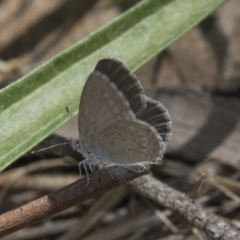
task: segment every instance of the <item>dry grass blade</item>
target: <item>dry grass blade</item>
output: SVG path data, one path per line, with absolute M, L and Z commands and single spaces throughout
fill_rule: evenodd
M 103 215 L 115 206 L 126 196 L 128 192 L 126 188 L 122 187 L 120 187 L 120 188 L 114 191 L 109 192 L 100 197 L 90 209 L 86 215 L 77 222 L 75 226 L 62 236 L 58 239 L 61 240 L 71 240 L 78 239 L 81 237 L 95 225 L 99 222 Z M 81 228 L 78 227 L 81 226 Z

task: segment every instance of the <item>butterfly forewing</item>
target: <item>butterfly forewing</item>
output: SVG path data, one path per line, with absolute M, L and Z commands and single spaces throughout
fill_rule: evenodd
M 80 138 L 83 142 L 86 147 L 90 150 L 90 144 L 98 132 L 106 128 L 117 121 L 122 120 L 134 120 L 135 117 L 129 106 L 128 102 L 121 98 L 120 94 L 116 94 L 116 90 L 114 85 L 110 82 L 108 78 L 98 72 L 94 71 L 89 77 L 86 83 L 81 97 L 79 113 L 78 119 L 79 125 L 79 132 Z

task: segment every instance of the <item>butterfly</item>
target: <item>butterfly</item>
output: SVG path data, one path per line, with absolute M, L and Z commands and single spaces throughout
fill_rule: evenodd
M 79 143 L 73 147 L 84 156 L 85 160 L 79 163 L 79 170 L 83 166 L 88 178 L 87 165 L 92 172 L 92 165 L 100 165 L 107 166 L 112 164 L 124 167 L 135 172 L 139 172 L 153 164 L 160 164 L 172 133 L 172 122 L 169 114 L 163 104 L 150 98 L 145 95 L 143 88 L 137 78 L 119 61 L 114 59 L 107 58 L 99 61 L 94 70 L 89 76 L 83 89 L 80 99 L 78 120 Z

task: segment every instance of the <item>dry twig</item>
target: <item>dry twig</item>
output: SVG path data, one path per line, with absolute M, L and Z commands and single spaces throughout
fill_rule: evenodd
M 153 177 L 149 175 L 133 180 L 130 184 L 134 189 L 136 191 L 142 195 L 149 198 L 158 203 L 176 212 L 181 216 L 190 224 L 200 229 L 205 232 L 209 239 L 216 240 L 216 239 L 227 240 L 236 240 L 240 239 L 240 232 L 209 211 L 203 208 L 192 200 L 188 198 L 185 194 L 181 193 L 162 183 Z
M 81 179 L 57 191 L 38 199 L 12 211 L 6 213 L 0 216 L 0 238 L 23 228 L 29 226 L 42 220 L 50 217 L 68 208 L 85 201 L 91 198 L 108 191 L 113 189 L 123 184 L 147 173 L 148 172 L 142 172 L 141 174 L 133 172 L 124 168 L 115 166 L 112 166 L 102 170 L 94 173 L 90 175 L 90 182 L 88 186 L 86 178 Z

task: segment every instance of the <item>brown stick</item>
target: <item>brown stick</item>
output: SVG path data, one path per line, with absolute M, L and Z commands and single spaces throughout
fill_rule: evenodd
M 153 177 L 149 175 L 133 180 L 129 184 L 133 187 L 135 191 L 139 193 L 143 196 L 147 197 L 159 204 L 177 213 L 181 216 L 190 224 L 200 229 L 205 232 L 209 239 L 213 240 L 217 239 L 226 240 L 240 240 L 240 232 L 232 226 L 224 221 L 219 217 L 215 215 L 206 209 L 205 209 L 184 194 L 179 192 L 164 184 Z
M 120 185 L 132 180 L 145 174 L 149 172 L 136 173 L 128 170 L 122 167 L 112 166 L 97 172 L 90 175 L 89 183 L 88 187 L 86 178 L 81 179 L 59 190 L 48 195 L 38 199 L 23 206 L 14 210 L 8 212 L 0 216 L 0 237 L 3 237 L 16 231 L 36 223 L 46 218 L 48 218 L 64 210 L 98 195 L 113 189 Z

